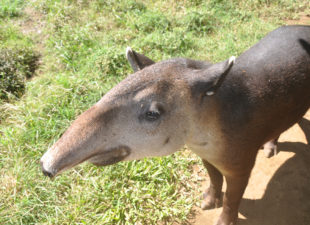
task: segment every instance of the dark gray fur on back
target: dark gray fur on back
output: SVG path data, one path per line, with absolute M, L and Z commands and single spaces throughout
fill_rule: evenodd
M 271 138 L 275 137 L 295 123 L 306 111 L 310 105 L 310 26 L 284 26 L 270 33 L 258 43 L 238 57 L 230 73 L 217 93 L 217 97 L 221 108 L 220 110 L 224 128 L 228 133 L 235 129 L 241 132 L 232 132 L 232 134 L 251 138 L 259 145 Z M 243 135 L 247 133 L 253 133 L 256 135 Z

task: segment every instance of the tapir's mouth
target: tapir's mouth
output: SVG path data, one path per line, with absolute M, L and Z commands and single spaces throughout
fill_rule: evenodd
M 105 166 L 114 164 L 121 161 L 127 157 L 130 154 L 131 150 L 128 146 L 117 146 L 119 147 L 112 148 L 103 152 L 97 154 L 91 157 L 88 161 L 92 163 L 97 166 Z
M 60 167 L 50 166 L 54 164 L 50 163 L 45 163 L 48 166 L 44 165 L 44 161 L 44 160 L 41 159 L 41 164 L 42 170 L 44 174 L 45 175 L 51 178 L 55 177 L 58 174 L 83 162 L 87 160 L 94 164 L 98 166 L 105 166 L 109 165 L 114 164 L 124 159 L 131 153 L 131 149 L 127 146 L 119 146 L 117 147 L 102 151 L 76 162 L 76 163 L 68 165 L 65 163 L 63 164 L 67 166 Z M 47 157 L 47 159 L 51 158 L 52 157 Z M 64 163 L 60 163 L 58 164 L 62 164 Z

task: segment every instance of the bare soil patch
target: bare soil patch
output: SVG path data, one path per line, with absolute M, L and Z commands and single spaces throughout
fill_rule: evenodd
M 296 24 L 305 25 L 310 25 L 310 14 L 301 14 L 299 19 L 293 20 L 287 20 L 285 21 L 287 25 L 292 25 Z
M 28 7 L 26 7 L 23 12 L 24 14 L 23 18 L 20 20 L 18 20 L 17 24 L 20 28 L 21 32 L 25 35 L 31 37 L 31 39 L 35 42 L 36 46 L 36 50 L 42 55 L 44 54 L 45 44 L 46 39 L 47 41 L 48 35 L 45 34 L 44 29 L 46 28 L 47 24 L 45 20 L 45 18 L 43 14 L 34 8 Z

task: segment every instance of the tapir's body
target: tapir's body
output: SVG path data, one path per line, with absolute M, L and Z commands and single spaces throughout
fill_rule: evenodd
M 221 144 L 225 143 L 224 149 L 219 159 L 219 164 L 229 164 L 233 161 L 243 164 L 242 156 L 247 157 L 249 151 L 257 151 L 262 144 L 277 137 L 301 118 L 310 106 L 310 26 L 288 26 L 282 27 L 272 32 L 264 38 L 257 44 L 237 58 L 233 67 L 214 97 L 212 101 L 216 102 L 216 107 L 211 109 L 212 111 L 216 108 L 218 117 L 218 126 L 220 126 L 221 135 L 220 140 Z M 207 102 L 204 109 L 204 104 L 198 105 L 202 108 L 196 111 L 202 115 L 208 113 Z M 204 151 L 198 155 L 207 160 L 211 160 L 203 156 Z M 219 148 L 215 151 L 219 154 Z M 226 157 L 229 163 L 224 160 Z M 191 146 L 194 151 L 195 147 Z
M 96 104 L 77 119 L 67 131 L 41 159 L 42 168 L 45 174 L 54 176 L 62 171 L 86 160 L 90 161 L 97 165 L 108 165 L 124 160 L 131 160 L 145 157 L 171 154 L 186 144 L 202 158 L 211 178 L 210 187 L 206 190 L 203 209 L 215 207 L 219 205 L 224 174 L 227 184 L 223 205 L 223 211 L 217 224 L 231 225 L 236 223 L 238 207 L 252 169 L 258 149 L 265 143 L 277 137 L 301 118 L 310 106 L 310 26 L 285 26 L 271 32 L 257 44 L 248 50 L 235 60 L 231 58 L 226 61 L 215 64 L 187 59 L 174 59 L 156 63 L 148 58 L 129 49 L 126 56 L 136 73 L 131 75 L 110 91 Z

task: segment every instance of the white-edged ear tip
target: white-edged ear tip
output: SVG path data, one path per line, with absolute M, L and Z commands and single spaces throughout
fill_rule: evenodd
M 235 58 L 235 56 L 231 56 L 229 59 L 229 63 L 228 61 L 229 64 L 234 63 L 235 63 L 236 56 Z
M 214 95 L 214 91 L 207 91 L 206 94 L 208 96 Z
M 126 49 L 126 55 L 127 55 L 132 52 L 131 46 L 130 48 L 129 45 Z

